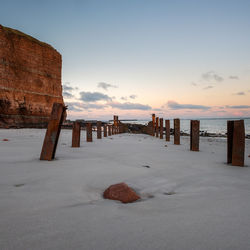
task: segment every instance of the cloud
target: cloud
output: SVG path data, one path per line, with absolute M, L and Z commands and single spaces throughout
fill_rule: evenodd
M 101 88 L 107 91 L 109 87 L 110 88 L 118 88 L 118 86 L 103 82 L 99 82 L 101 83 L 98 83 L 97 87 L 100 88 Z
M 130 95 L 129 98 L 134 99 L 136 99 L 137 95 Z
M 237 109 L 250 109 L 250 105 L 237 105 L 233 106 L 226 106 L 226 108 Z
M 67 99 L 71 99 L 75 97 L 72 93 L 74 90 L 79 90 L 77 89 L 79 88 L 70 86 L 70 82 L 66 82 L 62 85 L 63 89 L 63 97 L 65 97 Z
M 122 100 L 126 101 L 127 99 L 127 97 L 121 97 L 121 101 Z
M 81 100 L 85 102 L 89 102 L 104 101 L 112 101 L 112 98 L 105 94 L 98 92 L 86 92 L 82 91 L 81 93 L 80 91 L 80 100 Z
M 214 88 L 214 86 L 210 85 L 208 86 L 203 88 L 204 90 L 208 90 L 209 89 Z
M 239 95 L 240 96 L 245 95 L 245 92 L 241 91 L 241 92 L 234 93 L 233 95 Z
M 193 86 L 197 86 L 198 84 L 194 82 L 191 82 L 192 87 Z
M 133 103 L 127 102 L 123 103 L 113 102 L 108 104 L 113 108 L 115 108 L 123 110 L 151 110 L 152 108 L 148 105 L 146 105 L 138 103 Z
M 212 81 L 221 82 L 225 79 L 224 78 L 220 76 L 216 73 L 213 71 L 209 71 L 209 72 L 202 74 L 202 79 L 206 81 Z
M 71 111 L 74 111 L 79 112 L 84 110 L 97 109 L 103 109 L 107 107 L 107 105 L 105 104 L 86 103 L 76 102 L 67 102 L 66 105 L 68 105 L 68 109 Z
M 239 78 L 238 76 L 229 76 L 229 79 L 236 80 L 240 79 Z
M 69 92 L 65 91 L 64 90 L 62 94 L 63 96 L 63 97 L 67 98 L 65 99 L 70 99 L 74 97 L 74 95 Z
M 208 106 L 201 105 L 185 104 L 180 104 L 174 101 L 168 101 L 167 105 L 168 107 L 169 108 L 174 110 L 189 109 L 194 109 L 207 110 L 211 108 Z

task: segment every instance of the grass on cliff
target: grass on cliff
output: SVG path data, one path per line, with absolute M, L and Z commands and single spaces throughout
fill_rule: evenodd
M 37 43 L 42 46 L 45 47 L 51 48 L 54 49 L 52 46 L 44 42 L 42 42 L 35 38 L 22 32 L 21 31 L 0 25 L 0 28 L 2 28 L 4 32 L 11 35 L 12 34 L 18 35 L 19 36 L 24 37 L 33 42 Z

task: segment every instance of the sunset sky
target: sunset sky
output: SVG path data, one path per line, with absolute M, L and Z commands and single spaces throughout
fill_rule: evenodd
M 72 119 L 78 118 L 87 119 L 111 119 L 114 113 L 121 118 L 128 118 L 149 119 L 152 113 L 167 118 L 178 117 L 182 118 L 213 117 L 250 117 L 250 0 L 244 0 L 206 0 L 124 0 L 54 1 L 0 0 L 0 24 L 19 30 L 50 44 L 62 54 L 63 61 L 62 82 L 64 89 L 64 98 L 69 108 L 68 117 Z

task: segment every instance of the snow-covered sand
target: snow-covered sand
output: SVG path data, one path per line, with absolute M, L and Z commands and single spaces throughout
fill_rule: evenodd
M 122 134 L 98 140 L 94 134 L 94 143 L 85 143 L 85 131 L 82 131 L 81 148 L 71 148 L 71 130 L 62 130 L 56 154 L 56 161 L 39 161 L 45 130 L 35 129 L 27 129 L 11 130 L 0 130 L 0 250 L 21 249 L 27 250 L 42 249 L 98 249 L 102 250 L 123 249 L 141 249 L 145 250 L 166 249 L 201 249 L 250 249 L 250 157 L 250 140 L 246 140 L 246 150 L 245 163 L 248 167 L 234 167 L 226 164 L 226 138 L 200 138 L 200 152 L 189 152 L 189 137 L 181 137 L 181 146 L 173 145 L 173 138 L 168 142 L 145 135 Z M 124 204 L 102 198 L 102 193 L 109 185 L 125 181 L 143 197 L 142 201 L 129 204 Z M 10 141 L 2 141 L 5 137 Z

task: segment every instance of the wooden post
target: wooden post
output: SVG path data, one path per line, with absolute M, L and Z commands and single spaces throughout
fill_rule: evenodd
M 199 139 L 200 125 L 200 121 L 198 120 L 191 120 L 190 123 L 190 150 L 193 151 L 199 151 Z
M 165 120 L 165 124 L 166 134 L 166 141 L 170 141 L 170 120 Z
M 227 129 L 228 129 L 227 133 L 227 137 L 228 141 L 227 140 L 228 146 L 228 150 L 227 161 L 228 163 L 232 163 L 233 166 L 244 166 L 245 145 L 245 135 L 244 120 L 237 120 L 235 121 L 228 121 L 227 124 Z
M 72 132 L 72 147 L 80 147 L 80 135 L 81 127 L 81 123 L 76 121 L 76 122 L 73 123 Z
M 87 123 L 86 126 L 86 138 L 87 142 L 92 142 L 92 123 Z
M 227 162 L 228 164 L 232 163 L 232 157 L 233 141 L 233 137 L 234 125 L 234 121 L 227 121 Z
M 112 125 L 108 125 L 108 136 L 111 136 L 112 134 Z
M 102 126 L 102 122 L 101 121 L 97 121 L 97 139 L 101 139 L 102 137 L 101 128 L 102 128 L 101 124 Z
M 160 139 L 163 139 L 163 118 L 160 118 Z
M 54 159 L 56 151 L 58 141 L 61 129 L 61 126 L 66 115 L 66 108 L 63 104 L 59 103 L 54 103 L 53 106 L 51 114 L 46 133 L 44 140 L 42 149 L 40 157 L 40 160 L 47 160 L 49 161 Z
M 160 136 L 159 135 L 159 117 L 156 117 L 155 131 L 156 137 Z
M 152 114 L 152 136 L 155 136 L 155 114 Z
M 174 119 L 174 144 L 176 145 L 180 145 L 180 119 Z
M 107 125 L 105 123 L 103 128 L 104 130 L 104 137 L 107 137 Z
M 110 125 L 112 126 L 111 129 L 112 135 L 114 135 L 115 131 L 114 125 Z

